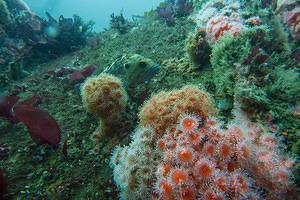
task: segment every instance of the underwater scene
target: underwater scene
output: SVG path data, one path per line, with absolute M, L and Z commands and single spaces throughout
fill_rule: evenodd
M 23 0 L 0 0 L 0 200 L 213 200 L 298 200 L 300 192 L 300 0 L 158 0 L 156 4 L 130 16 L 126 12 L 126 8 L 107 14 L 107 24 L 99 28 L 99 20 L 83 18 L 79 12 L 70 17 L 46 8 L 36 13 L 31 7 L 41 1 Z M 99 13 L 107 7 L 99 7 Z M 49 5 L 60 2 L 52 0 Z M 87 9 L 82 1 L 82 8 Z

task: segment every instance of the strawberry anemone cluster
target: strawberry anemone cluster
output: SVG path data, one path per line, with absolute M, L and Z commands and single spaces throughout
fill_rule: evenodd
M 185 200 L 192 199 L 216 200 L 231 199 L 287 199 L 293 192 L 294 186 L 292 185 L 289 168 L 293 165 L 294 161 L 287 157 L 280 154 L 278 147 L 278 140 L 272 135 L 266 133 L 262 127 L 255 125 L 247 124 L 247 127 L 236 124 L 229 125 L 227 129 L 222 129 L 222 123 L 212 117 L 202 122 L 197 116 L 189 115 L 183 115 L 176 126 L 170 127 L 164 136 L 157 141 L 157 148 L 161 153 L 162 161 L 157 168 L 155 189 L 158 195 L 157 199 L 181 199 Z
M 91 153 L 98 153 L 99 149 L 98 145 L 103 135 L 110 135 L 118 131 L 116 129 L 120 121 L 121 114 L 126 106 L 127 97 L 127 93 L 123 87 L 120 79 L 112 75 L 104 73 L 102 73 L 95 77 L 91 77 L 87 79 L 84 83 L 81 88 L 81 94 L 83 103 L 86 108 L 88 112 L 95 114 L 100 120 L 100 124 L 98 128 L 94 132 L 91 138 L 95 143 L 95 147 Z
M 278 146 L 279 142 L 275 136 L 267 133 L 261 126 L 244 121 L 240 123 L 234 122 L 226 127 L 212 115 L 214 114 L 208 95 L 194 86 L 186 86 L 180 90 L 175 90 L 168 92 L 163 92 L 153 96 L 141 109 L 141 120 L 140 125 L 133 135 L 132 142 L 127 146 L 116 148 L 110 163 L 114 170 L 114 179 L 121 191 L 120 195 L 121 199 L 158 199 L 171 200 L 214 199 L 218 200 L 227 199 L 289 199 L 294 193 L 294 186 L 291 181 L 290 167 L 295 163 L 292 159 L 280 153 Z

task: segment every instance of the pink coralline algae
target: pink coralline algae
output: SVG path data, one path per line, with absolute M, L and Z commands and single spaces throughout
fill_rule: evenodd
M 210 44 L 212 44 L 221 36 L 226 32 L 230 33 L 235 36 L 242 30 L 246 28 L 243 24 L 243 20 L 238 15 L 238 14 L 233 13 L 230 17 L 224 16 L 217 16 L 210 19 L 206 26 L 207 38 Z
M 0 117 L 4 117 L 14 123 L 23 122 L 27 128 L 29 132 L 31 137 L 35 143 L 40 144 L 49 143 L 47 144 L 55 145 L 59 143 L 60 139 L 60 130 L 54 118 L 45 111 L 41 110 L 37 107 L 29 106 L 39 100 L 40 100 L 40 96 L 35 96 L 31 98 L 25 100 L 19 105 L 15 105 L 20 98 L 16 96 L 0 96 Z

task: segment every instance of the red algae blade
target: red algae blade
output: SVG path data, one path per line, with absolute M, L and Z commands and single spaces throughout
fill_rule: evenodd
M 17 118 L 25 124 L 29 131 L 34 142 L 38 144 L 48 143 L 54 145 L 59 143 L 60 139 L 60 130 L 57 124 L 55 119 L 50 115 L 47 112 L 43 111 L 36 107 L 32 107 L 24 105 L 20 105 L 22 106 L 17 106 L 13 108 L 13 110 Z

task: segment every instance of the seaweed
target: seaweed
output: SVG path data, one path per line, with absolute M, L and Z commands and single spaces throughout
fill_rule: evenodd
M 86 44 L 86 40 L 94 26 L 94 22 L 90 21 L 89 20 L 86 24 L 81 17 L 75 14 L 74 13 L 73 18 L 64 18 L 62 14 L 59 18 L 58 25 L 58 30 L 59 34 L 56 38 L 60 45 L 61 50 L 68 52 L 73 48 L 76 46 L 78 46 Z
M 125 19 L 122 12 L 118 15 L 115 15 L 113 12 L 110 16 L 110 28 L 118 31 L 118 33 L 123 34 L 127 33 L 132 27 L 132 25 L 129 21 Z

